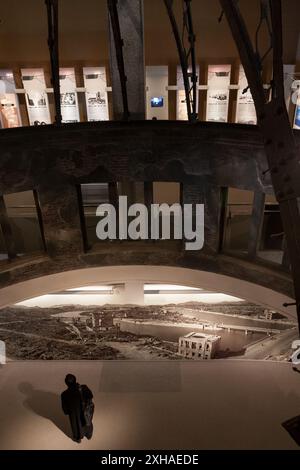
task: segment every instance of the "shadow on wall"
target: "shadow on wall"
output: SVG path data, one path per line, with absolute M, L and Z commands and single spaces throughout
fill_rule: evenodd
M 18 388 L 20 392 L 22 392 L 25 397 L 23 404 L 25 408 L 32 411 L 36 414 L 44 418 L 49 420 L 62 432 L 68 437 L 71 438 L 71 432 L 68 418 L 63 413 L 61 407 L 61 399 L 60 395 L 53 393 L 35 389 L 30 383 L 22 382 L 24 383 L 20 383 Z

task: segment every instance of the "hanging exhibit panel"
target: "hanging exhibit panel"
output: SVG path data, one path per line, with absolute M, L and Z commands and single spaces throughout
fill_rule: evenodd
M 87 117 L 88 121 L 105 121 L 109 120 L 108 100 L 107 87 L 106 72 L 105 67 L 83 67 L 86 104 L 87 112 Z
M 168 93 L 167 89 L 168 85 L 168 66 L 146 66 L 146 103 L 147 101 L 146 113 L 147 119 L 168 120 L 169 115 L 168 106 Z
M 0 70 L 0 122 L 1 128 L 12 128 L 22 126 L 21 121 L 19 109 L 19 104 L 17 96 L 15 92 L 15 83 L 12 71 L 4 70 Z
M 50 115 L 48 99 L 46 91 L 46 86 L 44 73 L 43 69 L 21 69 L 22 80 L 25 91 L 26 104 L 28 113 L 29 121 L 30 125 L 40 125 L 51 124 L 51 119 Z
M 228 122 L 229 90 L 231 69 L 231 65 L 208 65 L 208 89 L 207 96 L 206 121 L 224 122 Z
M 300 97 L 298 97 L 298 99 L 295 112 L 294 125 L 294 129 L 300 129 Z
M 176 114 L 177 120 L 188 120 L 188 116 L 186 102 L 186 96 L 185 92 L 183 76 L 181 66 L 177 66 L 177 97 Z M 199 100 L 199 91 L 197 85 L 196 98 L 196 111 L 198 114 Z M 198 79 L 199 83 L 199 72 L 200 70 L 198 65 L 196 68 L 196 72 Z M 192 87 L 192 83 L 190 77 L 189 80 L 190 88 Z M 188 73 L 191 73 L 191 68 L 188 68 Z
M 288 64 L 284 65 L 284 89 L 286 105 L 288 111 L 289 111 L 291 100 L 292 94 L 293 96 L 296 90 L 297 92 L 297 89 L 295 77 L 295 72 L 296 66 L 292 64 Z M 292 103 L 295 104 L 297 103 Z
M 60 91 L 61 105 L 62 123 L 75 123 L 80 121 L 79 113 L 78 100 L 76 88 L 76 79 L 75 72 L 74 68 L 60 68 Z
M 240 65 L 239 70 L 239 80 L 238 84 L 239 86 L 237 100 L 236 119 L 236 123 L 245 124 L 255 125 L 257 123 L 257 119 L 255 107 L 253 99 L 244 69 L 242 65 Z
M 293 90 L 292 97 L 292 101 L 295 106 L 294 124 L 293 127 L 295 129 L 300 129 L 300 80 L 299 83 L 299 89 L 298 86 L 298 82 L 295 83 L 295 80 L 292 85 Z

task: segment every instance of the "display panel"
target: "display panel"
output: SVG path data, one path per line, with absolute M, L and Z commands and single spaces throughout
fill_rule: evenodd
M 25 95 L 28 114 L 29 120 L 30 125 L 40 125 L 51 124 L 51 120 L 49 108 L 48 98 L 46 92 L 46 85 L 45 80 L 44 73 L 43 69 L 21 69 L 22 80 L 25 91 Z
M 295 129 L 300 129 L 300 98 L 298 98 L 298 100 L 295 113 L 294 128 Z
M 146 66 L 146 85 L 147 93 L 146 91 L 147 110 L 147 119 L 151 119 L 168 120 L 168 94 L 167 90 L 168 84 L 168 66 Z
M 248 83 L 246 75 L 244 69 L 242 65 L 240 65 L 239 72 L 239 87 L 237 99 L 236 122 L 242 124 L 249 124 L 254 125 L 257 123 L 257 119 L 256 112 L 252 95 L 249 86 L 248 88 Z
M 80 121 L 78 103 L 78 99 L 76 89 L 76 81 L 75 72 L 74 68 L 60 68 L 60 91 L 61 105 L 62 123 L 74 123 Z
M 183 78 L 181 66 L 177 66 L 177 88 L 178 86 L 177 95 L 177 120 L 188 120 L 187 108 L 186 103 L 186 98 Z M 197 86 L 196 99 L 196 110 L 198 114 L 199 100 L 199 91 Z M 197 66 L 196 68 L 196 72 L 198 79 L 198 83 L 199 81 L 199 66 Z M 188 70 L 189 74 L 191 72 L 191 68 L 189 68 Z M 191 88 L 192 84 L 191 81 L 189 80 L 190 86 Z
M 12 128 L 21 126 L 21 122 L 19 110 L 19 105 L 17 96 L 15 93 L 15 84 L 13 75 L 12 71 L 5 70 L 1 70 L 0 73 L 0 124 L 1 128 Z
M 87 115 L 88 121 L 102 121 L 109 120 L 108 102 L 106 72 L 105 67 L 83 67 L 84 79 L 84 84 L 86 91 L 85 95 L 86 99 Z
M 296 103 L 294 119 L 294 123 L 293 128 L 296 129 L 300 129 L 300 94 L 299 89 L 295 88 L 293 91 L 293 99 L 294 105 L 296 100 Z M 293 82 L 291 84 L 293 83 L 294 79 L 293 79 L 289 82 Z
M 294 81 L 295 74 L 295 70 L 296 66 L 292 64 L 287 64 L 285 65 L 284 66 L 284 89 L 286 105 L 288 111 L 289 111 L 290 101 L 291 101 L 292 89 L 292 85 Z
M 164 103 L 164 101 L 163 97 L 154 97 L 152 98 L 151 99 L 151 107 L 163 107 Z
M 208 85 L 207 102 L 206 119 L 207 121 L 224 122 L 228 121 L 229 90 L 231 69 L 231 65 L 209 65 L 208 70 Z

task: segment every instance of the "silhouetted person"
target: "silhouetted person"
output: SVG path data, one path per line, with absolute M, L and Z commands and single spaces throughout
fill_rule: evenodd
M 65 414 L 69 416 L 73 436 L 73 440 L 80 443 L 82 438 L 85 437 L 91 439 L 93 432 L 93 426 L 92 422 L 94 410 L 93 395 L 90 389 L 85 385 L 78 385 L 75 375 L 69 374 L 65 377 L 65 382 L 68 388 L 61 395 L 62 408 Z

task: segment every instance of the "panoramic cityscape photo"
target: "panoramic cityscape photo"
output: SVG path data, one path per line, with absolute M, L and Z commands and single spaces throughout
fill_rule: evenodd
M 129 303 L 118 303 L 126 286 L 121 284 L 108 286 L 93 286 L 73 289 L 36 298 L 0 310 L 0 339 L 5 343 L 7 360 L 107 360 L 111 359 L 126 360 L 198 360 L 231 358 L 288 361 L 292 353 L 291 344 L 297 337 L 297 324 L 280 313 L 232 296 L 210 292 L 185 286 L 144 284 L 144 305 Z

